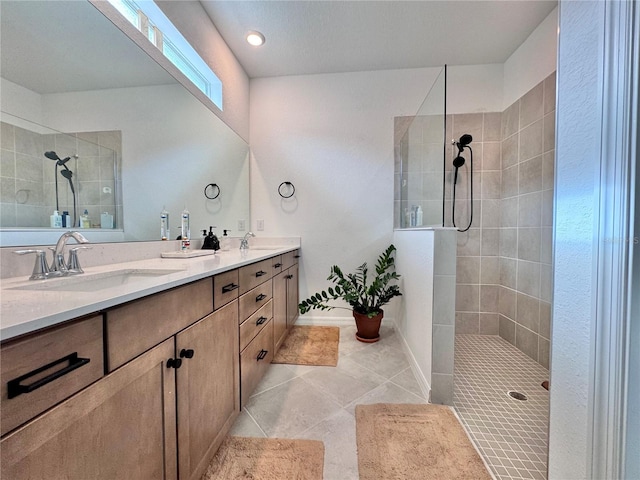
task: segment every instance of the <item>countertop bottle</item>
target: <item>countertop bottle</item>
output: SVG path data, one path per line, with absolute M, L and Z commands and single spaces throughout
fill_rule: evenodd
M 160 230 L 161 240 L 168 240 L 170 237 L 169 216 L 169 213 L 164 206 L 161 215 L 161 219 Z
M 80 228 L 91 228 L 90 220 L 89 218 L 88 211 L 86 208 L 83 213 L 80 217 Z
M 53 214 L 50 217 L 50 226 L 53 228 L 62 228 L 62 216 L 60 215 L 58 210 L 55 210 Z
M 190 214 L 185 205 L 185 207 L 181 215 L 181 250 L 184 251 L 188 250 L 190 246 Z
M 231 240 L 229 236 L 227 234 L 230 230 L 225 229 L 224 231 L 223 229 L 223 234 L 220 241 L 220 247 L 222 251 L 228 251 L 230 250 L 230 246 Z

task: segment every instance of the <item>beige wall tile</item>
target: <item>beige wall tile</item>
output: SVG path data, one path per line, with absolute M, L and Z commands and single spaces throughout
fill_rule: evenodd
M 499 335 L 499 315 L 496 313 L 480 313 L 480 334 L 485 335 Z
M 527 160 L 543 153 L 543 121 L 541 119 L 526 127 L 519 132 L 519 162 Z
M 480 282 L 484 285 L 490 285 L 488 284 L 498 285 L 500 282 L 500 270 L 499 266 L 500 262 L 500 257 L 481 257 Z
M 546 339 L 550 339 L 551 327 L 551 304 L 543 301 L 540 304 L 540 321 L 539 334 Z
M 462 285 L 458 284 L 456 288 L 456 312 L 479 312 L 479 285 Z
M 500 252 L 499 253 L 500 241 L 500 229 L 486 228 L 482 228 L 481 239 L 481 256 L 498 256 Z
M 552 296 L 552 288 L 553 284 L 552 275 L 552 265 L 542 264 L 540 266 L 540 298 L 545 301 L 551 302 Z
M 482 179 L 481 188 L 481 198 L 486 199 L 497 199 L 501 198 L 501 171 L 483 171 L 481 175 Z
M 502 114 L 502 139 L 506 139 L 515 133 L 520 129 L 519 122 L 519 117 L 520 101 L 518 100 L 506 109 Z
M 501 198 L 507 198 L 512 197 L 518 195 L 518 165 L 514 165 L 514 166 L 507 168 L 502 171 L 502 185 Z
M 457 235 L 457 256 L 480 256 L 480 228 L 472 228 L 465 232 L 459 232 Z
M 467 114 L 453 114 L 453 138 L 457 140 L 464 134 L 471 134 L 474 142 L 482 142 L 483 117 L 483 113 L 471 113 Z
M 539 262 L 541 253 L 541 228 L 518 228 L 518 259 Z
M 521 129 L 542 118 L 543 114 L 543 82 L 541 82 L 533 88 L 520 99 L 520 127 Z
M 516 291 L 503 287 L 499 287 L 498 309 L 498 313 L 507 317 L 511 319 L 515 319 L 516 311 Z
M 538 342 L 539 336 L 525 328 L 517 324 L 516 325 L 516 347 L 534 360 L 538 362 Z
M 544 264 L 551 264 L 552 260 L 552 227 L 543 227 L 541 228 L 540 251 L 540 262 Z
M 432 370 L 435 373 L 448 373 L 453 374 L 454 364 L 454 344 L 455 334 L 453 325 L 433 325 L 433 341 Z
M 510 258 L 503 257 L 499 257 L 500 285 L 513 289 L 515 289 L 517 285 L 517 260 Z
M 552 72 L 544 81 L 544 113 L 546 114 L 556 109 L 556 72 Z
M 456 287 L 455 280 L 455 276 L 451 275 L 444 276 L 440 275 L 434 275 L 433 322 L 434 325 L 454 325 Z
M 538 156 L 523 162 L 519 165 L 519 194 L 524 194 L 539 191 L 542 189 L 542 184 L 543 156 Z
M 541 226 L 553 226 L 553 210 L 554 190 L 545 190 L 542 194 L 542 205 Z
M 519 154 L 518 150 L 519 146 L 519 135 L 515 134 L 507 138 L 502 142 L 501 147 L 501 155 L 502 169 L 507 168 L 513 166 L 517 164 L 519 160 Z
M 515 346 L 515 338 L 516 336 L 515 331 L 516 323 L 504 316 L 500 315 L 499 318 L 499 336 L 505 340 Z
M 527 194 L 519 196 L 518 215 L 518 227 L 541 227 L 542 203 L 542 192 L 536 192 L 534 193 Z
M 503 257 L 517 258 L 517 228 L 504 228 L 500 230 L 500 240 L 499 255 Z
M 555 149 L 555 112 L 551 112 L 544 117 L 543 122 L 543 153 Z
M 479 334 L 479 313 L 456 312 L 455 317 L 455 334 Z
M 516 302 L 516 323 L 523 326 L 536 333 L 539 331 L 540 305 L 539 299 L 519 293 L 518 292 Z
M 538 345 L 538 362 L 544 367 L 548 369 L 550 368 L 550 342 L 544 338 L 540 337 L 538 340 L 539 344 Z
M 521 260 L 518 260 L 517 271 L 517 290 L 520 292 L 525 293 L 531 296 L 539 298 L 540 296 L 540 263 Z
M 502 138 L 501 133 L 501 126 L 502 112 L 492 112 L 490 113 L 484 113 L 483 124 L 483 142 L 494 141 L 500 141 Z
M 518 215 L 518 196 L 507 198 L 501 200 L 500 212 L 501 216 L 501 227 L 505 228 L 512 227 L 517 227 Z
M 460 257 L 457 259 L 456 272 L 456 283 L 461 284 L 478 284 L 480 279 L 480 257 Z
M 483 142 L 483 161 L 482 163 L 483 171 L 500 171 L 502 167 L 501 154 L 502 142 Z
M 501 214 L 500 210 L 501 206 L 501 200 L 497 199 L 485 199 L 480 202 L 481 208 L 481 212 L 482 228 L 491 227 L 500 227 Z
M 542 172 L 542 186 L 543 190 L 552 189 L 554 188 L 554 181 L 555 159 L 555 150 L 551 150 L 543 155 Z
M 497 312 L 498 308 L 498 301 L 499 291 L 500 287 L 493 285 L 481 285 L 480 290 L 480 312 L 493 313 Z

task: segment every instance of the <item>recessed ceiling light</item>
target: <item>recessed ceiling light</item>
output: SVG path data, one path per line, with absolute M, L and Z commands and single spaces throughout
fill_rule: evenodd
M 246 39 L 248 43 L 254 46 L 260 46 L 264 44 L 265 40 L 265 38 L 263 34 L 257 31 L 251 31 L 247 34 Z

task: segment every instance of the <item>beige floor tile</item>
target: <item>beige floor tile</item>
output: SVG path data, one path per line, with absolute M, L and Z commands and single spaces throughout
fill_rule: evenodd
M 366 349 L 354 352 L 348 355 L 350 360 L 352 360 L 382 376 L 388 379 L 394 376 L 410 366 L 403 351 L 388 345 L 381 344 L 379 343 L 368 344 Z
M 403 388 L 396 385 L 390 382 L 386 382 L 353 402 L 344 408 L 353 415 L 355 415 L 355 406 L 363 404 L 390 403 L 405 403 L 414 404 L 427 403 L 425 399 L 411 393 Z
M 253 418 L 249 414 L 245 408 L 240 414 L 236 420 L 229 434 L 233 436 L 252 437 L 266 437 L 265 433 L 260 428 Z
M 392 377 L 391 377 L 390 381 L 395 384 L 422 398 L 426 398 L 424 393 L 422 391 L 418 382 L 413 373 L 412 369 L 409 367 L 398 374 Z

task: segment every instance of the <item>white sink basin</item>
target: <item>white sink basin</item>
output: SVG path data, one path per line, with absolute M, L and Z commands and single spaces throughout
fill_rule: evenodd
M 121 286 L 182 271 L 174 269 L 126 269 L 122 270 L 92 274 L 82 274 L 59 278 L 54 278 L 40 281 L 39 282 L 12 288 L 22 290 L 57 291 L 67 291 L 90 292 Z

